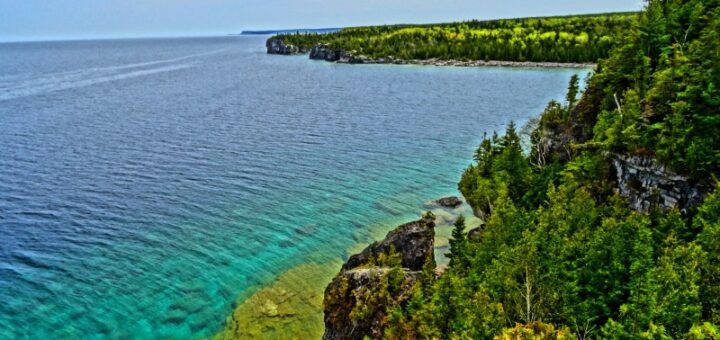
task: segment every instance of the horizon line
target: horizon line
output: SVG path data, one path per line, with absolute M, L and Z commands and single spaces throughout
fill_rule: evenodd
M 292 28 L 288 29 L 242 29 L 235 33 L 215 33 L 201 34 L 183 33 L 163 35 L 164 34 L 152 35 L 103 36 L 91 37 L 60 37 L 56 38 L 48 37 L 11 39 L 7 40 L 0 39 L 0 44 L 23 43 L 64 42 L 98 41 L 117 40 L 167 39 L 200 38 L 233 37 L 242 36 L 242 32 L 249 31 L 279 31 L 302 30 L 319 30 L 327 28 Z M 536 16 L 510 17 L 502 17 L 479 19 L 463 19 L 455 21 L 437 22 L 394 23 L 360 25 L 340 26 L 333 27 L 333 29 L 340 29 L 358 27 L 391 26 L 433 25 L 468 22 L 473 21 L 511 20 L 520 19 L 545 18 L 581 16 L 601 15 L 614 14 L 627 14 L 640 13 L 640 11 L 611 11 L 609 12 L 594 12 Z

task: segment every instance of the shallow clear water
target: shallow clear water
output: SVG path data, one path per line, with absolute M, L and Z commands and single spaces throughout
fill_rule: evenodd
M 267 282 L 289 268 L 308 261 L 323 261 L 345 255 L 346 248 L 367 240 L 371 227 L 415 218 L 425 201 L 456 192 L 456 182 L 484 131 L 500 129 L 512 119 L 521 123 L 540 112 L 548 100 L 562 97 L 568 79 L 576 70 L 478 68 L 474 69 L 422 67 L 336 65 L 300 57 L 266 56 L 263 37 L 216 38 L 0 44 L 0 338 L 75 338 L 200 337 L 219 331 L 235 302 L 248 288 Z

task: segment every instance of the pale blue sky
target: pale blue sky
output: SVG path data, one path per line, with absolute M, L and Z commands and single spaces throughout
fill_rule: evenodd
M 378 24 L 441 22 L 480 19 L 638 10 L 643 7 L 643 0 L 435 0 L 359 0 L 355 1 L 339 0 L 0 0 L 0 41 L 74 39 L 132 37 L 222 35 L 240 32 L 245 29 L 264 29 L 336 27 Z

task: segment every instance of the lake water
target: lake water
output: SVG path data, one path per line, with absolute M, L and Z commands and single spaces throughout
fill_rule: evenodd
M 224 37 L 218 38 L 94 41 L 0 44 L 0 338 L 193 338 L 212 335 L 220 329 L 236 302 L 250 287 L 266 284 L 294 265 L 344 257 L 348 248 L 368 240 L 371 227 L 411 219 L 420 215 L 423 202 L 456 192 L 456 184 L 483 132 L 501 129 L 511 120 L 522 123 L 542 110 L 549 99 L 562 99 L 568 78 L 578 70 L 550 69 L 457 68 L 375 65 L 341 65 L 311 61 L 304 57 L 269 56 L 264 53 L 264 37 Z

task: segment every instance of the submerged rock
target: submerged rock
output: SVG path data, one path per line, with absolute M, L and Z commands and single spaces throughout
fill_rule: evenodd
M 458 207 L 462 205 L 463 201 L 459 198 L 454 196 L 449 196 L 451 197 L 446 197 L 436 200 L 432 202 L 434 204 L 445 208 L 449 208 L 453 209 Z
M 325 285 L 336 274 L 334 269 L 342 263 L 338 260 L 325 263 L 307 263 L 291 269 L 280 275 L 276 281 L 255 292 L 236 307 L 232 315 L 227 319 L 224 329 L 211 338 L 215 340 L 248 339 L 283 339 L 288 338 L 288 334 L 292 334 L 294 339 L 319 339 L 324 332 L 323 315 L 323 290 Z
M 402 225 L 389 233 L 384 240 L 374 243 L 366 248 L 359 254 L 352 256 L 343 266 L 341 271 L 326 288 L 324 298 L 324 313 L 325 331 L 323 339 L 364 339 L 365 337 L 378 338 L 382 336 L 386 321 L 388 308 L 402 304 L 410 298 L 411 289 L 422 273 L 423 266 L 426 262 L 434 264 L 434 216 L 427 214 L 423 219 Z M 401 267 L 391 267 L 381 263 L 379 259 L 391 257 L 393 250 L 401 261 Z

